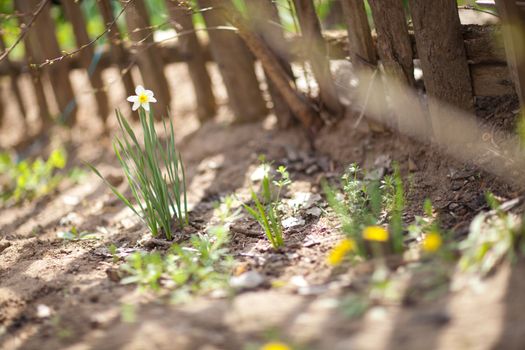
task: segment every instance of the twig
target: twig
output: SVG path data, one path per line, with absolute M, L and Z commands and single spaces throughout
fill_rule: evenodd
M 41 13 L 49 1 L 50 0 L 42 0 L 40 6 L 34 14 L 30 21 L 29 22 L 24 28 L 22 32 L 17 38 L 15 42 L 6 50 L 0 55 L 0 62 L 9 55 L 9 54 L 21 41 L 26 35 L 29 29 L 33 24 L 37 18 Z
M 377 67 L 373 72 L 365 97 L 364 104 L 361 111 L 358 119 L 354 125 L 353 127 L 354 129 L 358 127 L 358 126 L 362 120 L 365 114 L 366 108 L 368 104 L 370 95 L 374 81 L 378 71 Z

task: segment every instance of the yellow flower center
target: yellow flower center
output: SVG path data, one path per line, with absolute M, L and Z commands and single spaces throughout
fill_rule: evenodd
M 427 234 L 422 243 L 422 247 L 423 251 L 431 253 L 436 252 L 442 245 L 442 239 L 439 233 L 435 232 L 431 232 Z
M 291 348 L 287 345 L 283 343 L 279 342 L 269 342 L 271 343 L 267 343 L 260 349 L 263 350 L 291 350 Z
M 148 101 L 148 96 L 145 94 L 140 94 L 138 97 L 138 99 L 141 104 L 149 102 Z
M 374 241 L 384 242 L 388 240 L 389 239 L 389 235 L 388 231 L 384 228 L 380 226 L 367 226 L 363 231 L 363 237 L 365 240 Z
M 338 243 L 330 252 L 327 258 L 328 264 L 335 266 L 339 265 L 344 259 L 347 254 L 352 251 L 356 249 L 356 244 L 354 240 L 350 239 L 344 239 Z

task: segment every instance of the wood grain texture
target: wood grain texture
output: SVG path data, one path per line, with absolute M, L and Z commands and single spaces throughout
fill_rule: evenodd
M 414 78 L 413 74 L 414 66 L 413 62 L 414 56 L 409 36 L 406 15 L 401 0 L 369 0 L 370 5 L 377 33 L 377 50 L 385 71 L 390 76 L 410 86 L 414 85 Z
M 93 65 L 93 61 L 96 60 L 95 55 L 95 50 L 93 45 L 88 45 L 79 54 L 80 60 L 88 75 L 89 80 L 94 91 L 94 95 L 97 103 L 97 113 L 104 123 L 109 115 L 109 103 L 102 77 L 102 71 L 101 67 L 97 65 Z M 89 37 L 87 30 L 87 25 L 79 3 L 72 1 L 64 1 L 62 4 L 66 17 L 72 25 L 77 47 L 81 47 L 89 44 L 91 40 Z
M 316 13 L 314 4 L 312 0 L 293 0 L 301 30 L 302 45 L 311 65 L 311 69 L 319 87 L 319 93 L 322 104 L 335 118 L 341 117 L 344 111 L 343 107 L 340 103 L 335 85 L 330 69 L 328 56 L 325 42 L 322 36 L 319 20 Z
M 247 122 L 259 120 L 267 115 L 268 111 L 260 89 L 259 84 L 254 68 L 254 58 L 240 37 L 232 30 L 218 28 L 229 26 L 226 17 L 227 11 L 231 4 L 229 0 L 198 0 L 197 2 L 200 8 L 207 8 L 210 9 L 202 13 L 207 27 L 210 41 L 210 48 L 214 61 L 218 64 L 221 75 L 228 94 L 228 102 L 235 116 L 235 122 Z
M 203 122 L 214 117 L 217 111 L 217 106 L 212 87 L 211 79 L 206 66 L 206 58 L 201 44 L 196 34 L 192 16 L 192 10 L 178 0 L 166 0 L 166 3 L 172 26 L 179 34 L 178 43 L 181 53 L 187 57 L 187 65 L 189 74 L 193 84 L 196 99 L 197 115 L 198 119 Z

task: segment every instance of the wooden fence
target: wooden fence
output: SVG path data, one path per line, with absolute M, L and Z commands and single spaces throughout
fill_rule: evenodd
M 292 0 L 288 2 L 295 10 L 300 35 L 291 35 L 282 31 L 278 9 L 272 0 L 247 1 L 245 11 L 241 13 L 229 0 L 196 0 L 197 8 L 192 8 L 187 1 L 166 0 L 169 23 L 180 36 L 176 45 L 159 45 L 153 39 L 153 31 L 145 0 L 119 0 L 121 12 L 114 9 L 116 0 L 96 0 L 99 13 L 105 24 L 109 47 L 100 53 L 94 49 L 97 39 L 89 37 L 81 4 L 72 0 L 62 0 L 61 10 L 71 24 L 78 49 L 64 55 L 58 43 L 49 0 L 15 0 L 16 14 L 22 29 L 25 60 L 11 62 L 5 54 L 0 63 L 0 76 L 8 76 L 21 114 L 26 115 L 27 107 L 18 86 L 18 78 L 25 73 L 30 75 L 40 115 L 46 125 L 53 123 L 47 99 L 54 99 L 60 111 L 60 120 L 71 126 L 76 121 L 77 105 L 69 74 L 72 69 L 86 69 L 96 100 L 98 114 L 104 122 L 111 111 L 102 73 L 107 67 L 119 67 L 126 93 L 133 94 L 135 83 L 129 69 L 137 65 L 145 86 L 155 91 L 159 103 L 153 105 L 157 114 L 161 114 L 172 101 L 164 68 L 167 64 L 178 62 L 186 64 L 195 89 L 197 115 L 202 122 L 215 116 L 217 106 L 206 64 L 211 60 L 217 64 L 227 91 L 229 105 L 238 122 L 258 120 L 267 115 L 268 110 L 255 69 L 256 59 L 261 62 L 275 114 L 281 127 L 285 127 L 299 121 L 312 131 L 343 116 L 346 107 L 340 102 L 329 60 L 349 58 L 357 69 L 380 72 L 409 87 L 415 86 L 414 60 L 418 58 L 422 70 L 426 92 L 432 98 L 428 107 L 433 125 L 439 125 L 439 103 L 443 102 L 468 111 L 473 110 L 475 96 L 495 96 L 522 92 L 519 83 L 524 81 L 522 58 L 516 50 L 518 38 L 506 35 L 506 53 L 499 26 L 460 25 L 456 0 L 408 1 L 408 8 L 403 7 L 403 0 L 368 0 L 376 30 L 371 31 L 364 0 L 335 0 L 338 9 L 342 9 L 345 31 L 324 31 L 315 10 L 314 0 Z M 297 88 L 292 67 L 292 62 L 307 62 L 318 87 L 318 96 L 313 98 Z M 499 0 L 498 5 L 504 19 L 523 25 L 522 15 L 512 11 L 517 6 L 514 0 Z M 192 16 L 195 11 L 200 11 L 208 28 L 208 41 L 203 41 L 196 33 Z M 116 15 L 125 18 L 128 36 L 126 41 L 116 24 Z M 49 80 L 54 91 L 44 91 L 43 80 Z M 0 32 L 0 48 L 5 52 L 7 48 Z M 0 123 L 2 110 L 0 100 Z

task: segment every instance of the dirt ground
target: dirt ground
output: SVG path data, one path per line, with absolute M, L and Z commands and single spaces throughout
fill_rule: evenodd
M 233 231 L 230 247 L 236 259 L 250 269 L 258 271 L 267 279 L 261 287 L 229 298 L 200 297 L 184 305 L 171 305 L 165 300 L 118 283 L 110 277 L 115 265 L 106 247 L 114 243 L 122 252 L 135 247 L 146 230 L 93 173 L 78 184 L 64 183 L 57 193 L 31 203 L 2 210 L 0 217 L 0 349 L 248 349 L 274 337 L 305 349 L 523 349 L 525 342 L 524 262 L 503 265 L 492 276 L 473 287 L 464 283 L 464 276 L 450 267 L 451 279 L 440 280 L 421 263 L 422 269 L 396 268 L 403 296 L 399 303 L 373 305 L 361 318 L 349 318 L 339 303 L 360 290 L 363 277 L 370 274 L 372 267 L 365 265 L 346 271 L 336 271 L 325 263 L 326 254 L 341 237 L 328 218 L 309 217 L 304 226 L 286 231 L 287 248 L 280 252 L 272 251 L 262 234 L 253 236 Z M 244 125 L 230 125 L 230 113 L 223 103 L 217 119 L 200 126 L 193 114 L 193 98 L 186 71 L 179 66 L 172 66 L 166 71 L 174 96 L 173 107 L 179 147 L 187 168 L 191 201 L 198 222 L 205 223 L 210 215 L 213 201 L 234 192 L 241 196 L 247 192 L 251 172 L 255 169 L 258 155 L 264 154 L 277 164 L 286 164 L 294 181 L 289 197 L 298 192 L 320 193 L 321 178 L 336 179 L 348 163 L 357 162 L 370 171 L 381 167 L 391 173 L 393 160 L 399 164 L 404 177 L 410 185 L 405 221 L 409 222 L 421 211 L 424 198 L 430 198 L 438 211 L 443 225 L 454 232 L 456 239 L 464 238 L 473 215 L 487 208 L 483 193 L 490 190 L 504 200 L 517 197 L 522 193 L 471 165 L 458 163 L 426 145 L 418 144 L 392 134 L 374 134 L 365 127 L 354 129 L 355 116 L 351 116 L 318 134 L 313 148 L 302 129 L 275 130 L 273 117 L 259 123 Z M 69 134 L 57 129 L 50 140 L 40 140 L 24 151 L 33 154 L 44 154 L 58 142 L 66 142 L 72 165 L 81 166 L 84 160 L 96 164 L 104 175 L 120 175 L 108 136 L 101 136 L 101 128 L 94 119 L 92 101 L 88 93 L 80 102 L 79 125 Z M 494 126 L 493 142 L 498 143 L 498 132 L 512 130 L 518 105 L 514 97 L 477 100 L 479 121 Z M 12 146 L 24 139 L 19 118 L 13 108 L 0 134 L 0 148 Z M 98 233 L 98 240 L 68 242 L 57 238 L 57 233 L 74 224 L 81 230 Z M 127 109 L 124 93 L 116 83 L 110 96 L 115 105 Z M 86 79 L 79 73 L 74 76 L 75 89 L 81 93 Z M 124 308 L 134 304 L 134 322 L 122 317 Z M 40 317 L 37 311 L 40 304 L 50 308 L 51 317 Z M 33 112 L 29 125 L 35 131 L 38 124 Z M 107 72 L 107 81 L 113 80 L 117 72 Z M 302 287 L 290 283 L 302 276 Z M 224 91 L 218 90 L 217 95 L 224 102 Z

